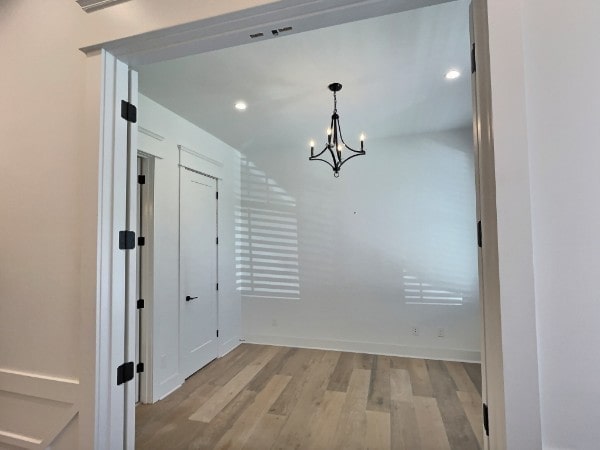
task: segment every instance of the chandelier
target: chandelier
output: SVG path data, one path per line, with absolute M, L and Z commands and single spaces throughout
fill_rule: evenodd
M 336 93 L 340 91 L 343 86 L 339 83 L 331 83 L 328 87 L 333 93 L 334 103 L 334 107 L 332 116 L 330 126 L 327 130 L 327 142 L 321 152 L 315 154 L 314 150 L 315 142 L 311 140 L 310 145 L 311 155 L 308 160 L 316 160 L 326 162 L 333 170 L 335 178 L 339 177 L 339 172 L 343 164 L 354 157 L 361 155 L 365 155 L 364 145 L 365 135 L 361 133 L 360 140 L 360 150 L 356 150 L 348 146 L 343 139 L 337 111 L 337 100 Z M 331 160 L 320 158 L 323 154 L 331 156 Z

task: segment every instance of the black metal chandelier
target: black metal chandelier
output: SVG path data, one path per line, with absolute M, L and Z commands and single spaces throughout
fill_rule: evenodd
M 315 160 L 322 161 L 328 164 L 333 170 L 335 177 L 339 177 L 339 172 L 343 164 L 356 156 L 365 155 L 364 144 L 365 136 L 361 133 L 360 140 L 360 150 L 356 150 L 348 146 L 343 139 L 337 111 L 337 100 L 336 93 L 342 89 L 342 84 L 337 83 L 332 83 L 328 86 L 329 90 L 333 92 L 334 104 L 333 115 L 332 113 L 330 126 L 327 130 L 327 142 L 321 152 L 315 154 L 314 149 L 314 141 L 310 142 L 311 155 L 308 160 Z M 332 161 L 321 158 L 321 155 L 328 152 L 331 156 Z M 343 152 L 347 154 L 346 158 L 341 157 Z

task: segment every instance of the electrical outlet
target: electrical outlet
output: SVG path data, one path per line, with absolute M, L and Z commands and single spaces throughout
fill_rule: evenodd
M 418 327 L 412 327 L 411 330 L 411 334 L 414 336 L 419 336 L 419 331 Z
M 445 336 L 445 329 L 443 328 L 439 328 L 438 330 L 437 337 L 440 338 L 444 338 Z

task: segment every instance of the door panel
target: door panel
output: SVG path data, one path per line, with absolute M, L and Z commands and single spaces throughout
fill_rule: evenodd
M 182 167 L 180 182 L 180 365 L 182 374 L 186 378 L 217 357 L 217 302 L 216 281 L 217 259 L 216 239 L 217 233 L 217 208 L 215 180 Z

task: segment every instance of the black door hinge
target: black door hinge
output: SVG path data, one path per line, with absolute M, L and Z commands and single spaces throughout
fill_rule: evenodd
M 218 190 L 216 193 L 216 198 L 218 201 L 219 195 Z
M 219 243 L 219 239 L 220 238 L 216 237 L 216 242 L 217 246 Z
M 216 283 L 216 289 L 218 292 L 219 288 L 219 283 Z
M 482 228 L 481 221 L 478 221 L 477 226 L 477 239 L 478 247 L 482 248 Z
M 476 58 L 475 47 L 475 43 L 472 44 L 471 53 L 471 72 L 474 73 L 476 72 Z
M 140 236 L 139 238 L 138 236 L 138 246 L 144 246 L 145 244 L 145 237 Z
M 489 425 L 488 408 L 487 404 L 484 403 L 483 406 L 483 423 L 486 434 L 486 436 L 489 436 Z
M 137 108 L 132 104 L 124 100 L 122 100 L 121 105 L 121 117 L 129 122 L 134 123 L 138 122 L 137 121 Z
M 143 373 L 144 371 L 144 363 L 141 363 L 141 362 L 137 364 L 136 368 L 136 372 L 139 373 Z
M 219 331 L 217 328 L 216 333 L 216 337 L 219 337 Z
M 117 385 L 120 385 L 129 381 L 134 378 L 134 362 L 127 362 L 117 367 Z
M 145 307 L 145 303 L 144 299 L 138 299 L 137 302 L 137 309 L 143 309 Z
M 140 184 L 142 185 L 146 183 L 146 179 L 145 175 L 138 175 L 138 184 Z
M 126 230 L 122 231 L 119 231 L 119 249 L 130 250 L 135 248 L 135 232 Z

